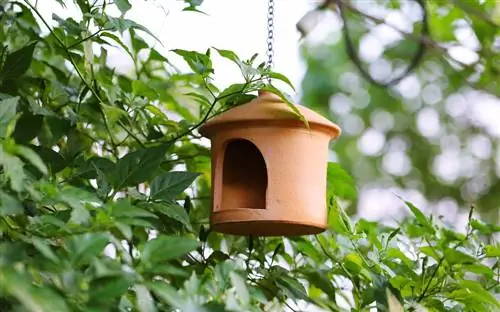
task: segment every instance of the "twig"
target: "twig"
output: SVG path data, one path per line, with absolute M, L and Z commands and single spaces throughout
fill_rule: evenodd
M 366 79 L 373 84 L 383 87 L 387 87 L 392 86 L 398 83 L 410 74 L 420 63 L 424 56 L 427 45 L 422 41 L 419 42 L 419 46 L 406 69 L 401 74 L 394 78 L 393 78 L 386 82 L 377 81 L 362 65 L 359 55 L 354 47 L 347 21 L 344 6 L 352 11 L 356 10 L 359 15 L 361 12 L 350 5 L 346 4 L 343 0 L 336 0 L 338 6 L 339 12 L 344 24 L 342 29 L 344 37 L 346 50 L 349 57 L 362 75 Z M 426 9 L 424 0 L 415 0 L 419 5 L 423 12 L 421 36 L 429 36 L 428 14 Z
M 199 121 L 195 124 L 187 129 L 186 131 L 182 132 L 171 139 L 165 143 L 165 145 L 169 145 L 185 136 L 189 134 L 193 131 L 198 128 L 209 119 L 210 115 L 219 101 L 225 98 L 238 94 L 243 93 L 243 91 L 247 88 L 250 83 L 256 82 L 261 80 L 261 78 L 253 80 L 252 80 L 245 83 L 241 91 L 233 92 L 222 96 L 216 97 L 215 98 L 207 111 L 200 121 Z M 207 88 L 212 95 L 214 93 L 208 88 Z
M 35 13 L 39 17 L 43 23 L 48 29 L 50 33 L 56 40 L 60 46 L 66 53 L 70 62 L 74 68 L 77 73 L 79 77 L 85 85 L 98 100 L 100 104 L 105 102 L 101 98 L 97 91 L 93 89 L 93 87 L 86 80 L 78 67 L 74 61 L 68 48 L 60 38 L 55 34 L 50 26 L 38 10 L 27 0 L 23 0 Z M 104 125 L 107 132 L 110 138 L 111 143 L 116 153 L 117 149 L 115 143 L 104 113 L 100 108 L 100 112 L 103 118 Z
M 420 296 L 418 297 L 417 302 L 419 302 L 424 299 L 426 294 L 429 289 L 431 283 L 445 259 L 445 254 L 444 254 L 446 250 L 444 250 L 443 254 L 440 258 L 435 269 L 430 277 L 428 282 L 426 286 Z M 469 238 L 472 233 L 473 230 L 470 224 L 473 216 L 474 207 L 473 204 L 470 208 L 468 216 L 467 233 L 464 239 L 457 243 L 452 249 L 456 249 L 463 245 Z M 429 246 L 429 247 L 433 248 L 429 241 L 426 238 L 426 241 Z
M 82 38 L 76 42 L 68 46 L 67 47 L 68 50 L 71 49 L 76 46 L 98 35 L 101 31 L 105 31 L 107 29 L 100 29 L 98 30 L 92 34 L 84 38 Z
M 407 32 L 394 25 L 387 22 L 383 19 L 373 16 L 361 11 L 354 7 L 349 3 L 344 0 L 336 0 L 342 2 L 342 5 L 349 9 L 349 10 L 374 22 L 378 24 L 384 24 L 398 32 L 402 35 L 407 38 L 425 45 L 426 47 L 441 53 L 445 54 L 455 62 L 466 68 L 472 67 L 472 65 L 464 63 L 451 57 L 447 48 L 443 47 L 437 42 L 428 36 L 420 34 L 415 34 Z

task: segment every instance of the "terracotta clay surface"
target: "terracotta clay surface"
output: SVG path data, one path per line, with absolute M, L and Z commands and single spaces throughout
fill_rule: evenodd
M 200 128 L 200 133 L 212 140 L 212 209 L 211 222 L 213 230 L 229 234 L 261 236 L 285 236 L 314 234 L 322 232 L 327 226 L 326 187 L 326 178 L 328 147 L 330 140 L 339 136 L 341 128 L 306 107 L 295 105 L 309 122 L 309 129 L 278 96 L 268 92 L 259 92 L 259 96 L 251 102 L 234 108 L 211 119 Z

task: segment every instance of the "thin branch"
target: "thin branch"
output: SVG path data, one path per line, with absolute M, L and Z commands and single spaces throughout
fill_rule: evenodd
M 43 23 L 48 29 L 50 33 L 56 40 L 60 46 L 66 53 L 70 62 L 74 68 L 77 73 L 79 77 L 85 85 L 98 100 L 100 104 L 105 102 L 101 98 L 97 91 L 93 89 L 92 85 L 87 82 L 80 70 L 73 59 L 71 54 L 68 48 L 60 38 L 55 34 L 50 26 L 38 10 L 27 0 L 23 0 L 35 13 L 39 17 Z M 101 108 L 100 112 L 103 118 L 104 124 L 114 150 L 117 151 L 116 145 L 115 143 L 104 113 Z
M 378 24 L 384 24 L 398 32 L 405 37 L 412 40 L 425 45 L 428 48 L 438 52 L 445 55 L 450 58 L 455 62 L 466 68 L 472 67 L 474 65 L 467 64 L 455 59 L 449 55 L 449 49 L 442 46 L 437 42 L 432 39 L 431 37 L 420 34 L 416 34 L 407 32 L 392 24 L 387 22 L 383 19 L 373 16 L 361 11 L 353 6 L 349 3 L 344 0 L 336 0 L 343 3 L 341 4 L 349 9 L 349 10 L 374 22 Z
M 354 47 L 347 21 L 347 18 L 345 14 L 345 7 L 354 10 L 353 6 L 347 5 L 346 6 L 343 0 L 336 0 L 340 16 L 344 24 L 342 30 L 344 37 L 345 45 L 347 54 L 364 78 L 373 84 L 382 87 L 387 87 L 392 86 L 398 83 L 410 74 L 420 63 L 424 56 L 427 47 L 424 42 L 419 42 L 419 45 L 411 59 L 410 63 L 402 73 L 391 79 L 385 82 L 378 81 L 363 67 L 357 51 Z M 415 0 L 419 5 L 423 12 L 421 36 L 429 36 L 428 14 L 424 0 Z
M 204 123 L 208 120 L 216 105 L 219 101 L 223 99 L 234 95 L 243 93 L 243 92 L 248 86 L 250 84 L 261 80 L 261 78 L 249 81 L 245 83 L 241 91 L 233 92 L 222 96 L 216 97 L 215 98 L 213 102 L 211 104 L 209 108 L 200 121 L 188 128 L 186 131 L 182 132 L 171 139 L 164 144 L 169 145 L 178 140 L 189 134 L 198 128 Z M 209 91 L 209 92 L 213 94 L 212 92 L 208 87 Z
M 98 30 L 92 34 L 84 38 L 82 38 L 76 42 L 68 46 L 67 47 L 68 51 L 69 50 L 90 39 L 91 39 L 96 36 L 101 32 L 107 30 L 105 29 L 100 29 Z

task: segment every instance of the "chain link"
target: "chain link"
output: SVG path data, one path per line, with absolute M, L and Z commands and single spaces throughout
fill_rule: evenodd
M 271 69 L 273 65 L 274 47 L 273 45 L 274 43 L 274 15 L 275 5 L 274 0 L 269 0 L 268 3 L 267 29 L 268 33 L 267 40 L 267 62 L 266 66 L 268 70 L 272 70 Z

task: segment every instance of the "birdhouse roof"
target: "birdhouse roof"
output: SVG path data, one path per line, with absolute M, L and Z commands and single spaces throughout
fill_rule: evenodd
M 267 91 L 261 90 L 256 98 L 248 103 L 233 108 L 212 118 L 202 125 L 199 130 L 202 135 L 209 137 L 216 132 L 222 127 L 246 127 L 254 125 L 261 126 L 272 126 L 277 127 L 293 125 L 306 128 L 305 124 L 299 117 L 279 96 Z M 294 105 L 307 121 L 311 130 L 324 132 L 335 138 L 339 136 L 341 131 L 338 126 L 319 114 L 308 108 L 300 105 Z

